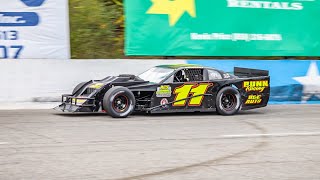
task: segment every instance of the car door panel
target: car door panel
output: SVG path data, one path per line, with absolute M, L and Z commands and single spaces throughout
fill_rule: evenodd
M 203 82 L 187 82 L 169 83 L 163 84 L 158 86 L 156 93 L 154 93 L 152 104 L 152 107 L 167 104 L 162 110 L 174 109 L 177 110 L 191 109 L 208 108 L 214 108 L 214 104 L 213 97 L 216 93 L 215 94 L 214 90 L 216 86 L 214 82 L 205 81 Z

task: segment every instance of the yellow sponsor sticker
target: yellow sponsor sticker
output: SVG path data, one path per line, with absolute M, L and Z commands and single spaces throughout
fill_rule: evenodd
M 267 80 L 262 80 L 257 81 L 244 81 L 243 84 L 243 88 L 245 88 L 246 92 L 254 91 L 258 92 L 262 92 L 266 89 L 265 88 L 269 87 L 269 81 Z
M 99 89 L 105 84 L 101 83 L 94 83 L 90 85 L 89 88 L 98 89 Z
M 163 85 L 159 87 L 158 86 L 156 93 L 156 97 L 171 97 L 172 92 L 171 87 L 172 86 L 167 85 Z
M 249 96 L 245 103 L 246 105 L 259 104 L 262 102 L 262 96 L 260 95 L 249 95 Z
M 71 103 L 72 104 L 76 104 L 77 101 L 77 105 L 82 105 L 85 101 L 86 103 L 86 99 L 80 99 L 72 98 Z

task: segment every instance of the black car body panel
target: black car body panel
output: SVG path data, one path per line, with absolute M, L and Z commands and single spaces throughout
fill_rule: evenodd
M 135 75 L 129 75 L 109 76 L 101 80 L 93 80 L 86 83 L 72 94 L 62 96 L 62 104 L 54 109 L 70 112 L 103 112 L 104 110 L 102 103 L 105 94 L 111 87 L 118 86 L 127 87 L 134 94 L 136 102 L 135 111 L 154 113 L 187 112 L 204 112 L 216 110 L 216 97 L 219 90 L 227 86 L 235 87 L 240 92 L 242 101 L 241 108 L 244 110 L 264 107 L 268 104 L 270 92 L 270 79 L 268 71 L 243 68 L 234 68 L 234 74 L 228 73 L 208 67 L 181 65 L 175 67 L 172 73 L 158 83 L 154 83 L 146 81 Z M 177 82 L 175 79 L 179 72 L 183 70 L 187 79 L 182 82 Z M 218 78 L 210 77 L 213 71 Z

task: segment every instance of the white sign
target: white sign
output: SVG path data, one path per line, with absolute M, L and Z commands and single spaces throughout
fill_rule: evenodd
M 70 58 L 69 26 L 68 9 L 68 0 L 0 0 L 0 59 L 58 59 L 66 59 Z

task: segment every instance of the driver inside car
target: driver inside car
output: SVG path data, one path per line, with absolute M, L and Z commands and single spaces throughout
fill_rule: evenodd
M 182 70 L 180 71 L 178 71 L 175 75 L 174 83 L 175 82 L 188 82 L 189 81 L 189 77 L 188 79 L 184 71 Z

